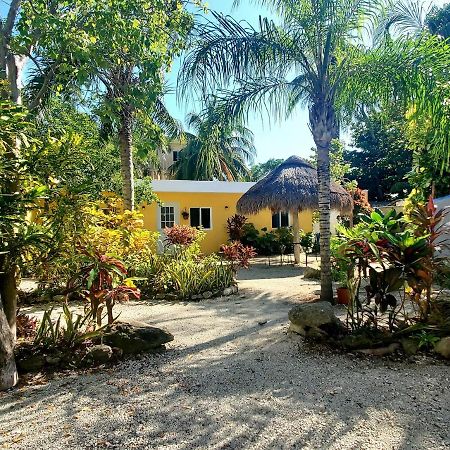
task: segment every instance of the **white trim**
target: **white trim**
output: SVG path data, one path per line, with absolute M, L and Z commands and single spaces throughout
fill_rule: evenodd
M 175 224 L 179 224 L 179 204 L 177 203 L 167 202 L 156 208 L 157 219 L 157 223 L 158 231 L 162 233 L 163 233 L 163 229 L 161 226 L 161 207 L 173 207 L 174 209 L 174 222 Z
M 207 193 L 245 193 L 256 183 L 252 182 L 239 182 L 217 181 L 203 181 L 181 180 L 152 180 L 152 187 L 154 192 L 174 192 Z
M 191 223 L 191 209 L 195 209 L 193 208 L 200 209 L 209 209 L 210 211 L 210 228 L 204 228 L 200 225 L 199 229 L 200 228 L 205 231 L 208 231 L 213 230 L 213 216 L 212 207 L 202 206 L 190 206 L 189 209 L 189 216 L 190 214 L 189 221 L 189 225 L 192 226 Z M 200 223 L 201 221 L 201 211 L 200 213 Z

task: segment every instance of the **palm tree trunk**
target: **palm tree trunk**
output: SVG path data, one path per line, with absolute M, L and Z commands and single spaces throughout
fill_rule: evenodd
M 134 171 L 133 164 L 132 141 L 132 113 L 130 105 L 125 105 L 122 110 L 121 115 L 121 126 L 119 132 L 119 142 L 121 161 L 121 169 L 123 188 L 123 197 L 125 210 L 134 210 Z
M 293 230 L 294 252 L 294 256 L 295 262 L 296 264 L 300 264 L 300 246 L 299 242 L 300 238 L 300 230 L 299 223 L 298 210 L 292 210 L 291 212 L 293 219 Z
M 321 289 L 320 300 L 334 303 L 331 271 L 330 238 L 331 234 L 330 227 L 330 149 L 332 139 L 337 135 L 337 125 L 333 106 L 328 102 L 323 100 L 314 104 L 309 110 L 310 126 L 317 149 L 317 167 L 319 187 L 319 218 L 320 240 L 321 274 Z

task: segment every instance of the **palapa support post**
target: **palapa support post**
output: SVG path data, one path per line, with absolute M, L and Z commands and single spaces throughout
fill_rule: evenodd
M 300 256 L 301 252 L 300 245 L 300 230 L 299 223 L 298 210 L 291 210 L 291 212 L 293 219 L 293 234 L 294 250 L 294 254 L 295 264 L 300 264 Z

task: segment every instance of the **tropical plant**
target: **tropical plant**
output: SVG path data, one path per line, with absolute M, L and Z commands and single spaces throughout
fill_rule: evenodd
M 248 218 L 242 215 L 236 214 L 227 219 L 227 231 L 230 241 L 240 241 L 243 235 L 244 231 L 244 227 L 248 220 Z
M 338 256 L 349 262 L 347 284 L 352 292 L 352 302 L 349 308 L 350 326 L 354 329 L 366 326 L 380 327 L 387 323 L 390 331 L 408 326 L 418 320 L 426 323 L 433 308 L 432 286 L 442 264 L 441 259 L 435 255 L 436 240 L 440 237 L 439 225 L 444 215 L 443 211 L 436 211 L 431 198 L 428 205 L 417 207 L 408 219 L 392 210 L 385 214 L 376 210 L 368 216 L 362 216 L 359 224 L 352 228 L 339 227 L 339 231 L 342 237 L 342 243 L 337 250 Z M 360 288 L 365 279 L 366 301 L 360 299 Z M 405 305 L 408 301 L 416 310 L 416 314 L 411 316 Z
M 170 245 L 167 246 L 162 254 L 154 254 L 146 260 L 142 260 L 135 270 L 138 285 L 145 294 L 152 297 L 159 296 L 181 299 L 194 299 L 207 292 L 217 294 L 234 283 L 234 272 L 233 265 L 213 254 L 206 256 L 201 255 L 199 243 L 204 238 L 205 234 L 199 230 L 185 226 L 176 226 L 167 230 Z
M 79 345 L 88 340 L 98 337 L 104 328 L 95 328 L 92 324 L 92 313 L 88 310 L 81 314 L 75 315 L 69 308 L 67 304 L 63 304 L 63 312 L 56 320 L 52 320 L 53 307 L 45 311 L 36 332 L 34 339 L 34 345 L 43 347 L 49 349 L 62 347 L 66 349 L 74 348 Z
M 90 0 L 80 3 L 59 5 L 49 8 L 45 2 L 37 2 L 31 6 L 24 3 L 18 26 L 18 48 L 23 49 L 32 41 L 33 31 L 38 30 L 40 39 L 33 43 L 33 61 L 39 63 L 29 83 L 37 92 L 31 105 L 38 108 L 52 94 L 60 92 L 62 85 L 65 94 L 81 93 L 85 87 L 95 94 L 90 96 L 91 103 L 96 101 L 106 128 L 115 132 L 120 150 L 123 185 L 122 191 L 126 208 L 132 210 L 134 206 L 134 193 L 132 135 L 134 125 L 139 121 L 151 129 L 161 128 L 166 132 L 178 127 L 167 111 L 161 98 L 166 90 L 163 74 L 169 67 L 173 59 L 183 48 L 192 20 L 181 1 L 157 0 L 149 4 L 142 0 L 107 2 Z M 68 8 L 72 14 L 62 14 Z M 58 28 L 57 35 L 51 31 Z
M 20 338 L 30 338 L 35 335 L 37 327 L 37 319 L 30 316 L 26 314 L 18 312 L 16 317 L 17 337 Z
M 167 245 L 172 245 L 189 246 L 197 242 L 201 238 L 199 230 L 195 228 L 185 225 L 179 225 L 175 224 L 173 227 L 165 229 L 166 238 L 165 239 Z
M 116 259 L 100 253 L 98 250 L 89 250 L 81 247 L 80 250 L 85 256 L 85 263 L 78 274 L 68 282 L 68 288 L 72 290 L 78 289 L 82 289 L 90 303 L 90 308 L 92 319 L 95 320 L 99 328 L 102 324 L 102 317 L 103 303 L 106 307 L 108 323 L 110 325 L 114 322 L 113 309 L 114 305 L 118 302 L 128 301 L 130 297 L 138 299 L 140 296 L 140 292 L 134 285 L 131 279 L 126 279 L 127 271 L 122 262 Z
M 251 163 L 256 152 L 253 142 L 253 134 L 242 123 L 222 113 L 214 102 L 209 104 L 202 114 L 191 113 L 187 119 L 188 126 L 194 133 L 185 133 L 187 145 L 179 154 L 179 159 L 172 165 L 172 171 L 177 179 L 207 180 L 219 180 L 236 181 L 246 179 L 249 175 L 248 163 Z
M 239 268 L 249 268 L 250 263 L 250 259 L 258 255 L 253 247 L 245 246 L 241 243 L 237 241 L 233 241 L 228 245 L 221 245 L 221 251 L 225 259 L 231 263 L 233 270 L 235 274 Z
M 181 95 L 191 88 L 206 96 L 212 86 L 221 89 L 219 103 L 226 115 L 245 118 L 250 110 L 266 108 L 278 119 L 292 113 L 297 106 L 307 104 L 309 111 L 309 124 L 317 149 L 319 185 L 321 260 L 321 299 L 329 301 L 333 300 L 330 261 L 330 164 L 329 153 L 332 140 L 338 136 L 340 119 L 352 115 L 360 101 L 375 103 L 382 97 L 387 100 L 402 94 L 416 101 L 418 87 L 431 95 L 421 96 L 419 109 L 431 104 L 437 106 L 435 122 L 439 122 L 438 128 L 442 130 L 447 120 L 442 102 L 442 94 L 437 90 L 434 77 L 425 79 L 421 76 L 427 65 L 438 69 L 438 81 L 444 72 L 448 55 L 446 45 L 432 39 L 417 43 L 391 41 L 370 52 L 365 52 L 363 38 L 366 25 L 382 10 L 382 2 L 348 2 L 344 0 L 321 1 L 301 0 L 285 0 L 269 1 L 259 0 L 280 15 L 281 25 L 261 17 L 258 30 L 216 13 L 213 20 L 198 26 L 193 41 L 193 47 L 186 57 L 180 75 Z M 440 134 L 436 133 L 435 138 L 441 142 L 440 149 L 446 148 Z M 376 82 L 370 76 L 377 73 Z M 401 70 L 401 79 L 396 75 Z M 389 55 L 386 65 L 385 54 Z

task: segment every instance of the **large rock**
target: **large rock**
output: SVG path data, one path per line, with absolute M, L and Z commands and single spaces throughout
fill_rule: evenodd
M 46 357 L 43 355 L 36 354 L 38 355 L 30 355 L 21 359 L 18 358 L 17 364 L 21 372 L 37 372 L 44 368 L 46 364 Z
M 322 336 L 337 335 L 342 331 L 343 325 L 339 319 L 334 314 L 333 306 L 327 302 L 318 302 L 316 303 L 305 303 L 294 306 L 289 312 L 290 330 L 304 336 L 316 338 Z
M 15 386 L 18 381 L 18 375 L 14 357 L 14 339 L 3 309 L 1 301 L 0 302 L 0 390 L 5 390 Z
M 441 339 L 437 342 L 434 348 L 435 352 L 447 359 L 450 359 L 450 336 Z
M 121 348 L 125 354 L 134 354 L 144 352 L 161 348 L 165 344 L 173 340 L 174 338 L 172 334 L 162 329 L 145 325 L 140 325 L 138 326 L 125 323 L 120 323 L 112 326 L 110 330 L 103 335 L 103 343 L 113 347 Z

